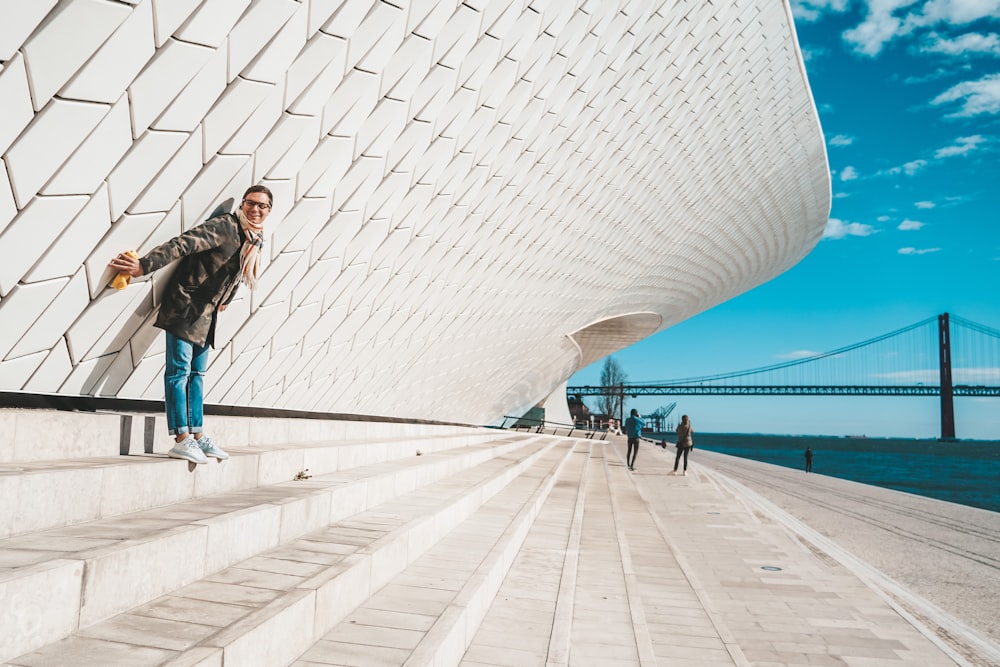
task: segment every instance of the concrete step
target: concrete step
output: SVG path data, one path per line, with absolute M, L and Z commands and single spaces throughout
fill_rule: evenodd
M 40 461 L 58 461 L 133 454 L 165 453 L 172 445 L 164 414 L 117 412 L 80 412 L 34 409 L 0 408 L 0 430 L 6 435 L 0 442 L 0 469 L 17 468 L 19 464 Z M 370 441 L 408 437 L 440 436 L 481 431 L 474 427 L 368 421 L 347 419 L 337 420 L 267 417 L 251 418 L 212 415 L 206 419 L 206 430 L 217 442 L 234 446 L 266 447 L 276 443 L 300 443 L 360 440 Z
M 491 429 L 447 429 L 443 433 L 412 436 L 382 434 L 379 439 L 304 441 L 275 440 L 265 444 L 248 445 L 245 441 L 217 440 L 232 455 L 228 461 L 198 465 L 157 454 L 118 455 L 29 462 L 0 465 L 0 538 L 32 533 L 56 527 L 72 525 L 200 498 L 292 480 L 301 472 L 316 476 L 386 461 L 411 459 L 416 455 L 495 441 L 506 437 L 505 432 Z
M 570 448 L 551 438 L 534 438 L 518 449 L 386 502 L 193 582 L 132 611 L 82 629 L 71 636 L 22 656 L 8 659 L 10 665 L 80 665 L 86 664 L 131 665 L 278 665 L 290 663 L 358 605 L 515 480 L 537 465 L 556 466 Z M 195 564 L 204 557 L 200 554 L 189 557 Z
M 587 440 L 577 440 L 570 445 L 571 455 L 562 459 L 556 467 L 536 466 L 468 519 L 353 612 L 305 652 L 293 665 L 335 664 L 400 666 L 457 665 L 508 577 L 512 564 L 520 561 L 528 534 L 549 536 L 552 550 L 545 554 L 533 553 L 548 561 L 555 557 L 556 589 L 566 543 L 565 527 L 571 524 L 581 479 L 594 444 Z M 532 580 L 525 583 L 537 596 L 545 596 L 550 587 L 547 582 Z M 517 653 L 512 651 L 504 664 L 529 664 L 508 661 Z M 548 635 L 550 623 L 540 630 Z
M 408 456 L 349 468 L 297 481 L 288 481 L 175 503 L 166 507 L 0 540 L 0 591 L 3 601 L 0 622 L 0 660 L 37 648 L 86 627 L 315 530 L 425 486 L 483 466 L 504 465 L 504 457 L 520 449 L 538 447 L 534 439 L 515 436 L 493 442 L 455 447 L 417 457 L 410 448 Z M 372 443 L 371 452 L 391 450 L 382 443 Z

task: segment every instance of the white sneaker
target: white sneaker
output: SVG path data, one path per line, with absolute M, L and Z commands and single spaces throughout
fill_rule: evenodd
M 209 436 L 203 434 L 201 438 L 197 439 L 196 442 L 205 456 L 217 458 L 220 461 L 228 459 L 229 455 L 214 443 Z
M 681 473 L 682 476 L 687 476 L 687 472 L 686 470 Z
M 185 439 L 177 444 L 171 449 L 167 453 L 169 457 L 183 459 L 198 464 L 202 464 L 207 463 L 207 459 L 201 448 L 192 436 L 188 435 Z

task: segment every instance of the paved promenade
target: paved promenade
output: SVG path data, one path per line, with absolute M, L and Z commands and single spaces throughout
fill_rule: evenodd
M 201 667 L 417 667 L 458 664 L 469 667 L 940 666 L 987 667 L 1000 665 L 996 628 L 998 514 L 696 450 L 687 476 L 672 476 L 673 451 L 644 443 L 633 472 L 624 465 L 625 439 L 602 441 L 492 431 L 455 434 L 459 446 L 449 447 L 442 436 L 421 440 L 418 458 L 411 438 L 385 443 L 384 459 L 368 465 L 320 466 L 336 448 L 339 463 L 374 446 L 360 441 L 259 450 L 233 447 L 231 461 L 195 471 L 202 481 L 238 479 L 242 465 L 293 475 L 311 450 L 309 480 L 277 482 L 129 513 L 10 538 L 0 545 L 0 617 L 36 629 L 60 607 L 96 618 L 37 648 L 7 650 L 7 664 L 19 667 L 63 667 L 79 665 Z M 66 549 L 55 565 L 87 573 L 87 596 L 74 606 L 62 590 L 35 576 L 43 549 Z M 145 454 L 93 462 L 123 475 L 148 467 L 172 487 L 168 473 L 191 476 L 185 463 Z M 204 573 L 171 584 L 169 563 L 202 564 Z M 161 593 L 138 590 L 144 581 L 160 583 Z M 13 647 L 24 633 L 8 632 L 5 641 Z M 80 538 L 101 541 L 80 551 Z M 198 535 L 206 541 L 195 549 L 188 544 Z M 265 544 L 269 525 L 277 536 Z
M 624 552 L 642 539 L 664 542 L 663 553 L 631 554 L 632 587 L 622 592 L 635 617 L 646 616 L 645 634 L 637 623 L 637 656 L 620 662 L 582 661 L 578 650 L 569 664 L 900 665 L 1000 665 L 1000 647 L 987 635 L 996 625 L 997 563 L 1000 515 L 812 474 L 748 461 L 695 449 L 687 476 L 668 476 L 674 452 L 644 444 L 633 474 L 635 495 L 614 477 L 624 471 L 624 443 L 608 453 L 609 481 L 614 489 Z M 650 622 L 661 595 L 673 608 L 686 588 L 694 595 L 686 612 L 674 608 L 673 619 Z M 955 571 L 963 571 L 963 594 L 976 590 L 946 612 L 940 606 L 956 595 L 945 583 Z M 645 515 L 653 518 L 651 526 L 634 526 Z M 650 642 L 649 659 L 644 659 L 643 636 Z M 923 582 L 919 595 L 907 581 Z M 648 505 L 652 512 L 642 512 L 638 504 Z M 937 605 L 926 598 L 934 593 Z

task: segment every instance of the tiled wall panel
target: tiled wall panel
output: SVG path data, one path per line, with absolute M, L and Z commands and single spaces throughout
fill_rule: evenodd
M 107 260 L 124 249 L 148 250 L 193 225 L 258 181 L 276 193 L 258 289 L 241 292 L 220 319 L 207 389 L 210 402 L 485 423 L 527 409 L 558 389 L 580 364 L 680 321 L 767 280 L 799 260 L 819 238 L 829 209 L 829 179 L 822 138 L 785 3 L 748 0 L 728 2 L 621 0 L 417 0 L 401 3 L 378 0 L 85 0 L 0 4 L 0 150 L 5 168 L 0 175 L 0 390 L 161 399 L 164 335 L 151 324 L 171 269 L 138 280 L 121 294 L 108 289 Z M 643 326 L 623 326 L 606 341 L 594 323 L 617 318 Z

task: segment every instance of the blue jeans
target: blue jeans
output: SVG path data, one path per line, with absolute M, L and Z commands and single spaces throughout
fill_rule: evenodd
M 210 347 L 195 345 L 167 331 L 166 336 L 166 357 L 164 378 L 166 415 L 170 435 L 177 435 L 202 433 L 203 427 L 203 379 L 207 367 Z

